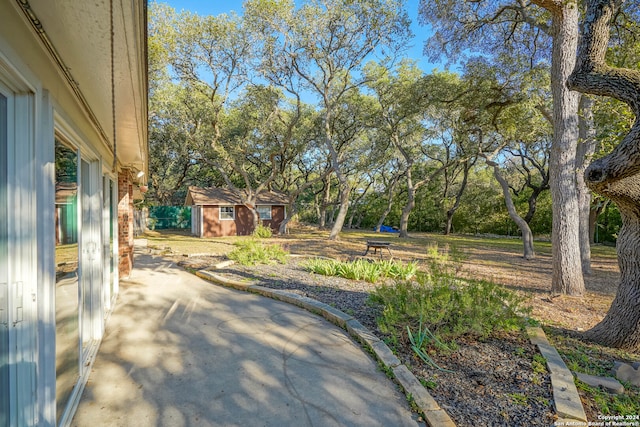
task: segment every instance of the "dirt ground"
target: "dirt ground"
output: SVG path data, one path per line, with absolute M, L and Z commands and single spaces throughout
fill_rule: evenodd
M 585 276 L 586 293 L 583 297 L 555 296 L 551 295 L 552 260 L 550 242 L 536 241 L 536 258 L 527 261 L 521 256 L 522 246 L 519 239 L 492 238 L 468 236 L 445 236 L 434 234 L 416 233 L 405 239 L 399 239 L 396 234 L 355 231 L 346 231 L 340 234 L 338 241 L 327 241 L 328 232 L 297 224 L 288 235 L 271 238 L 272 242 L 280 244 L 291 253 L 330 257 L 345 260 L 361 257 L 365 252 L 367 240 L 381 240 L 389 242 L 394 259 L 409 260 L 427 263 L 430 257 L 428 252 L 435 247 L 441 253 L 450 253 L 454 256 L 459 256 L 462 274 L 472 278 L 489 280 L 525 294 L 531 298 L 532 316 L 544 324 L 579 331 L 587 330 L 599 322 L 605 315 L 616 293 L 619 277 L 615 248 L 595 246 L 592 252 L 592 274 Z M 162 248 L 165 244 L 170 245 L 174 253 L 223 255 L 234 249 L 233 243 L 239 238 L 199 239 L 189 236 L 187 232 L 147 232 L 151 245 Z
M 555 296 L 551 295 L 552 261 L 548 243 L 532 260 L 526 260 L 521 256 L 519 244 L 517 240 L 507 246 L 500 244 L 486 245 L 485 239 L 465 237 L 457 250 L 461 253 L 461 273 L 471 278 L 490 280 L 531 296 L 532 317 L 545 324 L 580 331 L 587 330 L 599 322 L 604 316 L 609 308 L 617 290 L 620 273 L 613 248 L 599 248 L 604 257 L 594 254 L 592 258 L 592 274 L 585 276 L 586 293 L 583 297 Z M 429 258 L 427 251 L 428 246 L 438 246 L 439 252 L 453 251 L 454 243 L 448 246 L 445 236 L 416 235 L 408 239 L 399 239 L 394 236 L 368 235 L 364 236 L 360 233 L 343 233 L 339 241 L 330 242 L 323 236 L 307 236 L 295 239 L 294 234 L 278 239 L 291 253 L 318 254 L 339 259 L 353 259 L 362 255 L 366 247 L 364 241 L 373 239 L 389 241 L 394 258 L 426 262 Z
M 564 333 L 589 329 L 604 317 L 616 292 L 619 273 L 614 248 L 594 247 L 592 261 L 593 273 L 585 278 L 586 293 L 582 298 L 551 295 L 551 247 L 549 242 L 536 242 L 537 257 L 532 260 L 523 260 L 521 242 L 517 239 L 416 234 L 406 239 L 399 239 L 396 235 L 354 231 L 341 233 L 338 241 L 327 241 L 328 232 L 302 226 L 288 235 L 271 238 L 265 242 L 280 244 L 292 254 L 322 256 L 344 260 L 353 260 L 364 256 L 367 240 L 389 241 L 392 258 L 427 264 L 440 257 L 451 259 L 461 275 L 477 279 L 487 279 L 528 296 L 533 318 Z M 484 340 L 460 339 L 457 350 L 442 356 L 434 355 L 439 365 L 450 371 L 441 372 L 421 362 L 408 347 L 398 346 L 397 355 L 422 382 L 431 388 L 430 392 L 459 426 L 494 425 L 551 425 L 553 416 L 549 378 L 539 376 L 532 367 L 531 357 L 538 352 L 522 334 L 505 334 Z M 252 267 L 233 266 L 217 272 L 259 281 L 262 286 L 278 288 L 314 298 L 351 314 L 377 334 L 376 313 L 365 301 L 372 285 L 338 278 L 312 275 L 290 261 L 286 264 Z M 170 248 L 175 260 L 186 268 L 196 270 L 213 266 L 235 247 L 233 243 L 242 238 L 198 239 L 187 235 L 149 234 L 149 245 L 157 249 Z M 596 419 L 599 410 L 591 397 L 583 394 L 583 402 L 591 419 Z M 369 253 L 367 258 L 378 258 L 378 254 Z M 382 258 L 390 258 L 386 250 Z

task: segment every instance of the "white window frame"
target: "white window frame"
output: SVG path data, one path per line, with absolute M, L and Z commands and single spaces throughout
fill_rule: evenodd
M 222 221 L 231 220 L 235 220 L 235 213 L 236 211 L 235 206 L 229 205 L 223 205 L 219 206 L 219 219 Z M 231 218 L 227 217 L 228 213 L 229 212 L 225 212 L 225 216 L 223 216 L 223 208 L 231 208 L 232 212 L 231 213 Z
M 272 205 L 257 205 L 256 208 L 257 211 L 261 220 L 272 220 Z M 263 209 L 268 209 L 268 216 L 263 216 L 262 212 L 260 212 L 261 207 Z
M 41 105 L 36 91 L 22 76 L 9 66 L 4 57 L 0 54 L 0 91 L 6 99 L 7 141 L 6 159 L 0 160 L 6 163 L 6 193 L 0 202 L 10 207 L 6 213 L 6 259 L 2 261 L 2 268 L 5 273 L 0 281 L 4 282 L 6 308 L 6 324 L 0 327 L 7 327 L 9 350 L 7 357 L 8 369 L 9 427 L 24 425 L 37 425 L 37 392 L 38 384 L 37 379 L 40 360 L 38 352 L 38 319 L 38 309 L 40 283 L 47 282 L 46 272 L 39 269 L 43 251 L 38 251 L 38 243 L 43 241 L 45 227 L 37 223 L 41 216 L 37 203 L 43 197 L 36 190 L 41 183 L 39 168 L 47 160 L 36 144 L 36 135 L 41 131 L 38 119 L 45 123 L 46 115 L 38 116 Z

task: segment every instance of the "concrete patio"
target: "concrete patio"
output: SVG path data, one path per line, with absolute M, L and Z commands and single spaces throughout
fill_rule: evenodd
M 294 306 L 256 295 L 216 286 L 188 273 L 161 257 L 137 253 L 136 266 L 130 279 L 122 282 L 118 304 L 107 324 L 107 330 L 72 424 L 76 426 L 397 426 L 422 425 L 395 384 L 380 371 L 375 361 L 342 330 L 320 317 Z

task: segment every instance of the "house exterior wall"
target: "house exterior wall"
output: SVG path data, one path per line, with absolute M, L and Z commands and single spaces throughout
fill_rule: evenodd
M 137 103 L 120 102 L 116 112 L 136 110 L 139 120 L 115 121 L 133 137 L 120 139 L 115 172 L 113 146 L 111 104 L 91 101 L 111 88 L 102 74 L 83 81 L 90 83 L 74 87 L 65 71 L 79 76 L 78 68 L 63 66 L 63 62 L 86 63 L 97 57 L 108 62 L 108 53 L 99 48 L 92 52 L 79 52 L 68 46 L 57 45 L 65 54 L 55 57 L 55 46 L 45 44 L 45 36 L 51 42 L 58 34 L 46 33 L 61 22 L 73 28 L 78 41 L 86 35 L 74 24 L 81 19 L 85 29 L 96 25 L 93 19 L 109 9 L 104 2 L 70 4 L 40 0 L 7 0 L 0 3 L 0 305 L 0 427 L 70 425 L 74 410 L 88 376 L 104 330 L 105 320 L 117 293 L 118 269 L 126 276 L 132 267 L 132 175 L 121 167 L 132 164 L 122 153 L 143 151 L 146 128 L 146 101 L 140 97 Z M 77 182 L 82 184 L 77 197 L 77 206 L 56 212 L 56 142 L 59 138 L 77 157 Z M 137 80 L 147 76 L 143 70 L 133 69 L 131 75 L 120 73 L 128 81 L 124 91 L 146 94 L 146 87 Z M 75 356 L 67 392 L 62 393 L 59 371 L 67 366 L 59 350 Z M 119 12 L 144 10 L 146 3 L 139 0 L 126 0 L 117 4 Z M 91 13 L 65 16 L 69 20 L 53 19 L 47 12 L 52 10 L 61 13 L 71 10 Z M 60 248 L 76 258 L 71 262 L 59 262 Z M 146 41 L 129 32 L 131 42 L 143 48 Z M 98 26 L 92 34 L 109 41 L 109 35 L 100 33 L 107 27 Z M 63 317 L 76 323 L 70 333 L 64 327 Z M 129 51 L 126 59 L 140 58 L 139 52 Z M 140 124 L 139 132 L 132 131 L 129 122 Z M 63 264 L 76 265 L 74 271 L 64 271 Z M 66 234 L 56 223 L 69 225 Z M 136 168 L 146 167 L 145 161 L 137 161 Z M 70 314 L 61 312 L 67 306 L 74 310 Z M 114 242 L 110 240 L 111 226 L 114 230 Z M 144 21 L 138 20 L 138 28 L 144 27 Z M 60 343 L 70 343 L 69 348 L 63 348 Z
M 253 231 L 253 217 L 251 211 L 246 206 L 240 205 L 235 206 L 235 220 L 219 220 L 219 205 L 202 205 L 202 235 L 199 237 L 212 237 L 239 236 L 250 235 Z M 285 206 L 272 206 L 272 220 L 262 220 L 263 225 L 270 227 L 275 232 L 277 232 L 281 223 L 285 217 Z
M 240 205 L 236 205 L 235 208 L 236 215 L 235 219 L 237 234 L 239 236 L 243 236 L 250 235 L 253 230 L 253 217 L 251 211 L 247 207 Z
M 285 219 L 285 206 L 271 206 L 272 216 L 272 220 L 262 220 L 263 225 L 270 227 L 273 232 L 276 233 L 278 232 L 280 225 Z
M 131 171 L 124 169 L 118 175 L 118 207 L 117 211 L 118 219 L 118 269 L 120 277 L 128 277 L 133 269 L 133 247 L 134 233 L 133 220 L 134 216 L 133 207 L 133 185 L 131 177 Z
M 219 220 L 219 205 L 204 205 L 202 208 L 202 218 L 203 230 L 202 237 L 210 237 L 233 236 L 237 235 L 236 222 L 232 220 Z

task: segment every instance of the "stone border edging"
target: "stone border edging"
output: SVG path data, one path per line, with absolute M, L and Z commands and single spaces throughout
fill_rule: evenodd
M 552 388 L 552 393 L 556 412 L 559 418 L 553 425 L 569 425 L 567 421 L 579 421 L 587 423 L 587 418 L 576 387 L 573 375 L 566 365 L 557 351 L 549 342 L 542 328 L 538 327 L 527 327 L 526 330 L 532 344 L 537 345 L 540 352 L 545 359 L 550 373 Z
M 200 270 L 195 273 L 200 278 L 235 289 L 257 294 L 294 305 L 321 316 L 327 320 L 345 330 L 361 344 L 370 349 L 386 371 L 392 372 L 397 382 L 403 389 L 406 395 L 418 408 L 428 425 L 432 427 L 455 427 L 456 425 L 446 412 L 442 409 L 415 376 L 409 370 L 393 353 L 386 344 L 353 317 L 329 305 L 310 298 L 282 290 L 269 288 L 247 282 L 230 279 L 206 270 Z
M 230 279 L 207 270 L 196 271 L 197 276 L 206 280 L 239 290 L 257 294 L 294 305 L 321 316 L 345 330 L 360 343 L 370 350 L 387 371 L 391 371 L 399 385 L 403 388 L 407 397 L 415 403 L 428 425 L 432 427 L 456 427 L 454 422 L 409 370 L 393 353 L 386 344 L 353 317 L 325 303 L 284 290 L 269 288 L 252 283 Z M 550 374 L 554 407 L 559 418 L 553 425 L 565 425 L 572 420 L 587 423 L 587 418 L 571 372 L 566 365 L 557 351 L 549 342 L 541 327 L 527 327 L 526 331 L 532 344 L 536 345 L 547 364 Z M 234 261 L 224 261 L 213 268 L 223 268 L 232 265 Z

